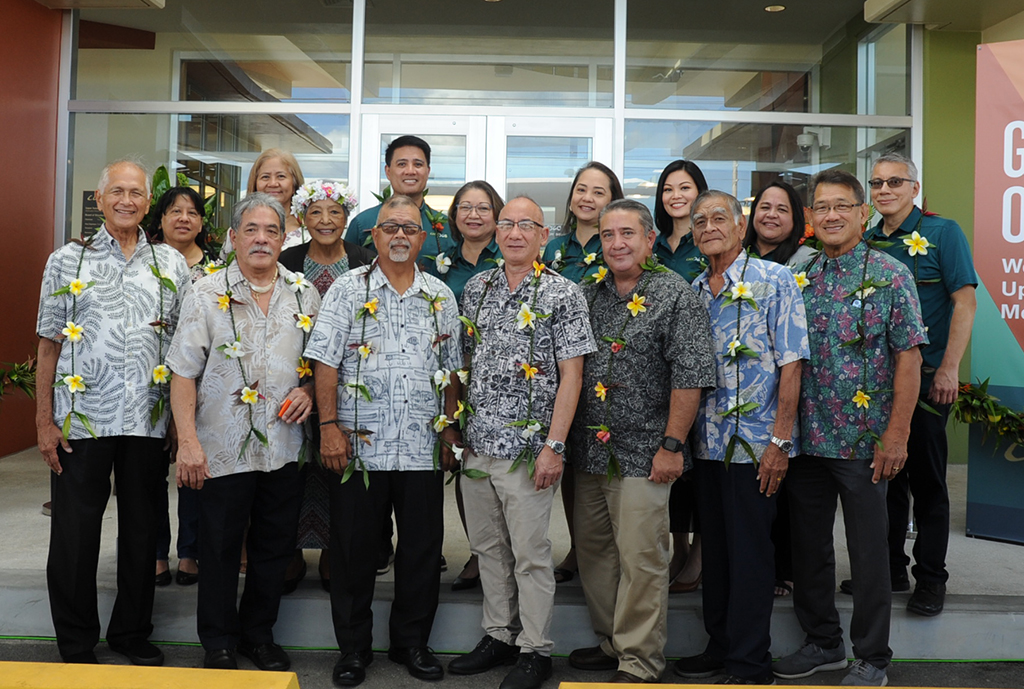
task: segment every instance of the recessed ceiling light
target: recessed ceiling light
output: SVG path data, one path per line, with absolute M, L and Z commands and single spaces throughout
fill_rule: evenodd
M 485 2 L 496 3 L 496 2 L 500 2 L 502 0 L 485 0 Z
M 769 5 L 764 8 L 765 11 L 770 13 L 781 12 L 787 8 L 783 5 Z

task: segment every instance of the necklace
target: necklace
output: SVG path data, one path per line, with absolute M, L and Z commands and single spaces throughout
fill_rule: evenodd
M 271 291 L 276 283 L 278 276 L 278 269 L 275 267 L 275 272 L 273 277 L 269 284 L 265 286 L 258 286 L 247 280 L 245 280 L 252 294 L 253 298 L 258 300 L 260 296 Z

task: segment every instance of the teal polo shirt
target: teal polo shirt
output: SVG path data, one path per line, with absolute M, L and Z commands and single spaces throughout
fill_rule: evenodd
M 439 244 L 441 252 L 447 251 L 454 246 L 448 227 L 448 220 L 445 216 L 443 231 L 439 234 L 432 228 L 427 212 L 435 212 L 424 202 L 420 209 L 422 225 L 427 232 L 427 237 L 418 255 L 417 262 L 425 266 L 430 260 L 425 256 L 436 256 L 439 252 Z M 370 238 L 370 231 L 376 224 L 382 204 L 361 212 L 348 225 L 344 239 L 357 245 L 366 247 L 376 255 L 376 250 Z
M 554 261 L 556 252 L 561 251 L 561 267 L 556 269 L 561 275 L 572 282 L 579 283 L 587 276 L 596 273 L 599 267 L 604 264 L 602 247 L 599 234 L 595 234 L 583 248 L 580 243 L 574 230 L 570 234 L 548 240 L 543 256 L 543 262 L 549 265 Z M 584 262 L 584 258 L 591 253 L 596 254 L 596 258 L 589 266 Z
M 865 232 L 865 240 L 893 242 L 891 246 L 882 250 L 905 264 L 914 276 L 929 342 L 922 350 L 923 366 L 935 369 L 941 364 L 947 345 L 953 305 L 950 295 L 965 286 L 977 286 L 978 278 L 974 268 L 970 247 L 962 230 L 955 221 L 932 215 L 925 215 L 916 206 L 897 230 L 887 237 L 883 230 L 884 219 Z M 925 255 L 910 256 L 905 240 L 916 230 L 932 244 Z
M 664 234 L 659 233 L 655 241 L 653 252 L 664 265 L 684 278 L 688 283 L 692 283 L 706 268 L 706 260 L 696 246 L 691 232 L 681 239 L 677 249 L 673 252 Z
M 435 261 L 428 261 L 426 271 L 444 281 L 453 292 L 457 302 L 461 301 L 462 293 L 467 282 L 473 275 L 496 267 L 496 261 L 502 256 L 496 241 L 492 238 L 491 242 L 482 250 L 476 264 L 472 264 L 463 257 L 463 250 L 464 242 L 460 242 L 450 251 L 445 252 L 445 255 L 451 259 L 452 263 L 447 272 L 443 274 L 439 272 Z

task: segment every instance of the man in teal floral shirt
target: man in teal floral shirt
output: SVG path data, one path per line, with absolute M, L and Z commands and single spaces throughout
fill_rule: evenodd
M 862 228 L 868 214 L 863 187 L 851 173 L 832 168 L 815 177 L 812 214 L 816 235 L 824 250 L 797 274 L 798 283 L 803 284 L 811 353 L 810 363 L 803 371 L 800 410 L 804 454 L 791 461 L 788 476 L 794 552 L 794 608 L 806 636 L 804 648 L 774 663 L 774 675 L 787 679 L 801 678 L 820 671 L 846 668 L 847 657 L 834 600 L 835 580 L 833 530 L 837 497 L 842 500 L 854 586 L 854 607 L 850 630 L 855 662 L 842 684 L 884 686 L 892 652 L 888 645 L 891 605 L 887 544 L 886 483 L 898 474 L 907 458 L 907 441 L 920 383 L 921 345 L 928 343 L 911 274 L 902 264 L 862 241 Z

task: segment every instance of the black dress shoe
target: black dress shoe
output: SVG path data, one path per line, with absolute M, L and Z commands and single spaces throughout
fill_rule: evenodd
M 542 656 L 534 651 L 529 653 L 520 653 L 515 666 L 500 684 L 499 689 L 539 689 L 545 680 L 552 676 L 552 662 L 550 657 Z
M 199 573 L 194 573 L 186 572 L 180 569 L 176 572 L 176 584 L 183 586 L 190 586 L 196 584 L 199 579 Z
M 290 667 L 290 659 L 282 647 L 274 643 L 253 644 L 242 640 L 237 647 L 237 653 L 251 660 L 260 670 L 269 671 L 287 671 Z
M 111 651 L 124 656 L 134 665 L 143 666 L 159 666 L 164 664 L 164 655 L 160 649 L 146 640 L 139 637 L 116 642 L 108 640 L 108 645 Z
M 919 615 L 929 617 L 935 616 L 941 613 L 944 607 L 944 600 L 946 587 L 944 583 L 918 582 L 907 604 L 907 611 Z
M 577 649 L 571 652 L 569 656 L 569 664 L 576 669 L 594 671 L 601 671 L 614 670 L 618 668 L 618 659 L 607 655 L 600 646 Z
M 234 651 L 229 649 L 216 649 L 205 652 L 203 668 L 208 669 L 237 670 L 238 668 Z
M 355 686 L 361 684 L 365 679 L 367 666 L 373 662 L 373 654 L 372 650 L 350 653 L 343 653 L 335 665 L 332 674 L 332 681 L 335 686 Z
M 451 590 L 454 592 L 474 589 L 480 586 L 480 576 L 478 575 L 475 577 L 470 578 L 456 577 L 451 586 Z
M 900 593 L 910 591 L 910 586 L 909 579 L 897 579 L 895 578 L 891 580 L 891 591 L 894 593 Z M 852 595 L 853 591 L 853 584 L 852 579 L 847 579 L 840 582 L 840 591 L 845 594 Z
M 307 565 L 304 559 L 299 572 L 296 577 L 285 580 L 281 595 L 287 595 L 294 592 L 297 588 L 299 583 L 303 580 L 307 573 Z
M 472 675 L 482 673 L 500 665 L 509 665 L 515 662 L 521 650 L 515 645 L 505 643 L 486 634 L 472 652 L 465 655 L 460 656 L 449 662 L 448 671 L 453 674 L 460 675 Z
M 616 683 L 639 684 L 648 683 L 648 681 L 641 677 L 625 671 L 617 671 L 608 681 L 608 683 Z
M 410 675 L 418 679 L 430 681 L 443 679 L 444 671 L 443 666 L 430 650 L 425 647 L 409 647 L 407 648 L 391 648 L 388 652 L 389 659 L 396 663 L 403 664 L 407 667 Z
M 164 587 L 169 585 L 172 581 L 172 573 L 168 570 L 167 570 L 155 575 L 155 583 L 154 581 L 156 587 Z
M 71 654 L 67 656 L 62 656 L 62 662 L 70 664 L 99 664 L 95 654 L 92 650 Z

